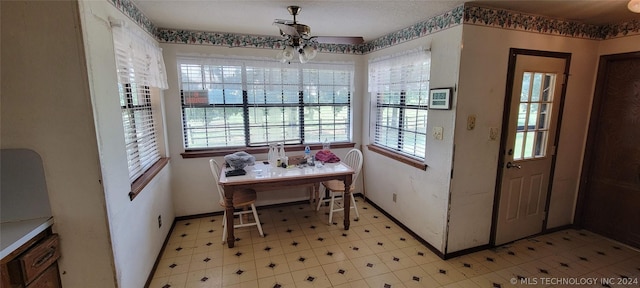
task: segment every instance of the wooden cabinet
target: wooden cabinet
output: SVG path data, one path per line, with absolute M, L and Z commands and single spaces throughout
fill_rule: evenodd
M 47 229 L 6 257 L 2 261 L 0 269 L 2 277 L 1 287 L 22 288 L 22 287 L 33 288 L 57 288 L 61 287 L 60 279 L 57 264 L 57 260 L 60 256 L 58 235 L 51 233 L 51 229 Z
M 50 266 L 32 282 L 26 288 L 61 288 L 57 263 Z

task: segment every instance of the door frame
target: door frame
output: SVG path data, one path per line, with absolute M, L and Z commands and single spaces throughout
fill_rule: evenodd
M 588 186 L 588 178 L 593 160 L 593 152 L 594 152 L 597 134 L 597 123 L 600 118 L 600 111 L 602 103 L 602 98 L 604 97 L 606 84 L 608 76 L 606 72 L 608 67 L 609 62 L 619 60 L 640 58 L 640 52 L 625 53 L 605 55 L 600 55 L 597 75 L 594 92 L 594 96 L 591 109 L 586 143 L 583 157 L 583 161 L 579 185 L 573 225 L 577 228 L 583 228 L 584 224 L 584 213 L 586 202 Z
M 501 137 L 498 162 L 493 205 L 492 221 L 490 237 L 490 244 L 495 246 L 497 228 L 499 204 L 501 195 L 501 184 L 503 176 L 503 167 L 505 163 L 504 159 L 506 154 L 507 138 L 514 80 L 517 56 L 519 55 L 528 56 L 534 56 L 565 59 L 565 68 L 563 74 L 565 79 L 560 92 L 557 126 L 554 143 L 555 151 L 551 160 L 550 176 L 545 205 L 545 217 L 541 228 L 541 233 L 546 232 L 550 202 L 556 163 L 558 147 L 562 125 L 562 119 L 568 82 L 569 71 L 571 59 L 571 53 L 534 50 L 515 48 L 510 48 L 507 73 L 501 132 Z

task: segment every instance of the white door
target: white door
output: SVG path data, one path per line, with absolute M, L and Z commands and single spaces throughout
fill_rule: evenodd
M 555 151 L 554 147 L 561 92 L 564 79 L 565 59 L 525 55 L 517 55 L 513 86 L 506 139 L 499 200 L 495 244 L 496 246 L 542 232 L 544 219 L 546 215 L 545 207 L 550 181 L 552 161 Z

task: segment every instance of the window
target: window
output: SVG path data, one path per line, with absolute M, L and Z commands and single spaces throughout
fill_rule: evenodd
M 119 84 L 121 108 L 122 108 L 122 117 L 125 133 L 125 141 L 129 171 L 129 176 L 131 183 L 137 179 L 160 158 L 156 137 L 153 116 L 151 106 L 151 100 L 150 89 L 147 85 L 138 87 L 135 83 L 127 83 L 123 85 Z
M 132 186 L 131 199 L 140 192 L 144 184 L 135 185 L 136 181 L 149 171 L 154 164 L 158 163 L 161 157 L 158 145 L 151 99 L 151 86 L 163 89 L 168 89 L 161 50 L 154 42 L 141 33 L 128 29 L 121 23 L 112 23 L 114 46 L 120 102 L 129 174 L 129 179 Z
M 401 55 L 390 56 L 371 60 L 369 64 L 369 91 L 375 99 L 375 123 L 372 140 L 374 144 L 402 155 L 421 160 L 425 158 L 428 103 L 430 63 L 430 53 L 420 48 L 419 50 L 406 52 Z
M 320 143 L 326 140 L 333 142 L 347 142 L 351 140 L 350 109 L 354 65 L 352 63 L 334 64 L 310 63 L 297 65 L 275 63 L 271 60 L 180 58 L 178 62 L 183 116 L 184 147 L 188 150 L 233 147 L 264 146 L 274 142 L 282 142 L 286 144 L 297 144 Z
M 524 72 L 519 102 L 519 110 L 513 156 L 513 160 L 522 160 L 536 158 L 541 158 L 546 156 L 547 144 L 548 135 L 554 97 L 554 90 L 556 78 L 556 74 L 537 72 Z

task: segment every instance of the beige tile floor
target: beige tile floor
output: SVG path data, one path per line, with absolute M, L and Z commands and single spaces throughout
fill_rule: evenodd
M 327 224 L 326 206 L 317 211 L 308 203 L 258 210 L 266 237 L 259 237 L 256 227 L 236 228 L 236 245 L 231 249 L 221 243 L 222 229 L 222 216 L 208 217 L 177 221 L 162 255 L 149 287 L 153 288 L 234 287 L 488 287 L 640 287 L 640 252 L 587 231 L 567 230 L 523 240 L 507 245 L 443 261 L 409 234 L 373 207 L 359 199 L 360 220 L 351 222 L 350 231 L 343 231 L 341 217 L 334 217 L 334 225 Z

